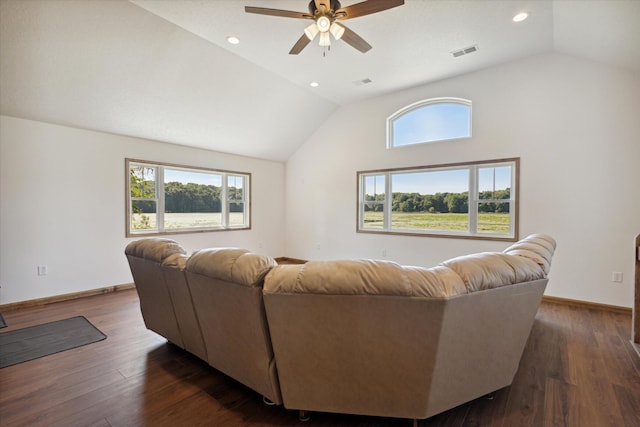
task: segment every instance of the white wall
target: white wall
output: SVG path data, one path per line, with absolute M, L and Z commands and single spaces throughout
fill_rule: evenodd
M 640 167 L 640 75 L 568 56 L 553 54 L 539 56 L 342 107 L 292 156 L 285 167 L 279 163 L 7 117 L 0 119 L 0 305 L 14 302 L 126 283 L 132 280 L 122 251 L 130 239 L 124 238 L 124 157 L 252 172 L 253 176 L 253 230 L 172 236 L 190 251 L 211 246 L 241 246 L 270 255 L 317 259 L 356 257 L 386 258 L 407 264 L 430 266 L 456 255 L 487 250 L 502 250 L 508 243 L 424 237 L 388 236 L 356 233 L 356 171 L 508 157 L 521 157 L 521 197 L 520 236 L 541 231 L 552 235 L 559 241 L 547 295 L 631 307 L 633 294 L 633 239 L 640 231 Z M 389 151 L 385 149 L 385 117 L 413 101 L 442 96 L 454 96 L 473 100 L 474 137 L 469 140 L 438 143 Z M 612 271 L 624 272 L 623 284 L 611 284 Z M 47 264 L 49 275 L 37 276 L 36 265 Z
M 555 236 L 558 245 L 547 290 L 547 295 L 631 307 L 633 295 L 633 240 L 640 231 L 640 74 L 564 55 L 547 54 L 503 65 L 342 107 L 288 160 L 286 170 L 286 251 L 289 256 L 312 259 L 331 259 L 347 257 L 381 258 L 385 249 L 388 259 L 407 264 L 432 266 L 450 257 L 480 251 L 505 249 L 508 243 L 426 237 L 390 236 L 356 233 L 357 186 L 356 171 L 512 157 L 521 157 L 520 236 L 541 232 Z M 387 151 L 385 147 L 385 123 L 387 117 L 402 107 L 419 100 L 445 96 L 465 98 L 473 101 L 473 139 L 436 143 Z M 624 272 L 623 284 L 610 282 L 613 271 Z
M 243 247 L 273 256 L 283 256 L 284 164 L 145 140 L 48 124 L 2 116 L 0 120 L 0 286 L 0 304 L 4 304 L 133 282 L 123 250 L 131 239 L 125 239 L 125 157 L 246 172 L 252 173 L 252 230 L 230 231 L 171 235 L 190 252 L 204 247 L 231 246 Z M 48 265 L 48 276 L 37 276 L 37 265 Z

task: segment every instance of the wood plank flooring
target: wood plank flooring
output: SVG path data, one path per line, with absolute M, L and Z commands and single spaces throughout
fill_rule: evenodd
M 0 370 L 0 426 L 11 426 L 318 426 L 373 427 L 410 425 L 409 420 L 321 413 L 313 413 L 310 422 L 299 422 L 296 411 L 289 411 L 280 406 L 267 408 L 256 393 L 210 367 L 199 359 L 166 342 L 163 338 L 145 329 L 140 313 L 135 289 L 40 306 L 3 312 L 8 325 L 2 332 L 79 315 L 83 315 L 109 337 L 104 341 L 9 367 Z M 514 383 L 496 392 L 492 400 L 481 398 L 420 422 L 419 426 L 577 426 L 640 426 L 640 359 L 631 345 L 631 315 L 546 302 L 540 308 Z

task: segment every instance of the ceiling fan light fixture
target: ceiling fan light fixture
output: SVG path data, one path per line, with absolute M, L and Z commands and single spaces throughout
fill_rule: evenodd
M 319 17 L 316 21 L 317 28 L 318 28 L 320 32 L 325 33 L 330 30 L 331 23 L 330 19 L 326 16 L 324 15 Z
M 330 34 L 327 32 L 321 32 L 320 34 L 319 45 L 322 46 L 330 46 Z
M 330 31 L 333 35 L 336 40 L 339 40 L 343 35 L 345 31 L 345 28 L 338 24 L 334 22 L 335 23 L 332 23 L 330 27 Z
M 315 22 L 305 28 L 304 32 L 305 34 L 309 39 L 309 40 L 313 40 L 318 33 L 319 31 L 318 27 Z

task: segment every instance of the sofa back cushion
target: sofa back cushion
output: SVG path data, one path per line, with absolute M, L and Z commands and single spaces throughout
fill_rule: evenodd
M 506 249 L 503 253 L 493 252 L 486 252 L 462 256 L 450 259 L 440 264 L 453 270 L 463 279 L 468 292 L 472 292 L 546 278 L 549 271 L 553 254 L 556 246 L 554 239 L 548 236 L 539 234 L 529 236 Z
M 428 269 L 420 267 L 402 266 L 392 261 L 368 260 L 311 261 L 300 265 L 282 265 L 275 268 L 265 278 L 264 294 L 275 293 L 293 293 L 344 295 L 371 295 L 445 297 L 467 293 L 464 284 L 459 276 L 449 268 L 440 266 Z
M 508 248 L 503 252 L 486 252 L 457 257 L 446 261 L 435 267 L 429 268 L 410 266 L 403 266 L 391 261 L 371 260 L 354 260 L 312 261 L 299 265 L 281 265 L 271 271 L 265 279 L 264 293 L 298 293 L 344 295 L 368 295 L 413 296 L 444 298 L 524 282 L 543 279 L 547 276 L 556 244 L 554 239 L 547 235 L 535 234 L 521 240 Z
M 198 251 L 191 256 L 187 263 L 187 270 L 192 273 L 206 276 L 213 279 L 217 279 L 242 285 L 252 287 L 257 286 L 262 287 L 265 274 L 278 263 L 270 257 L 250 252 L 248 250 L 236 248 L 211 248 Z
M 174 240 L 162 238 L 146 238 L 134 241 L 128 244 L 125 249 L 125 254 L 128 256 L 132 256 L 156 262 L 161 263 L 167 258 L 176 254 L 186 254 L 186 251 L 176 242 Z
M 550 236 L 543 234 L 532 234 L 510 246 L 503 253 L 518 256 L 529 259 L 541 266 L 545 274 L 549 274 L 552 259 L 556 246 L 556 241 Z

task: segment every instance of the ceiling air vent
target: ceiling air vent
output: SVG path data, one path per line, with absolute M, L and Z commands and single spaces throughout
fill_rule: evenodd
M 357 86 L 368 84 L 373 82 L 372 81 L 370 78 L 364 78 L 364 79 L 353 81 L 353 84 Z
M 473 46 L 468 47 L 451 52 L 452 56 L 454 57 L 458 57 L 475 52 L 479 49 L 477 45 L 473 45 Z

